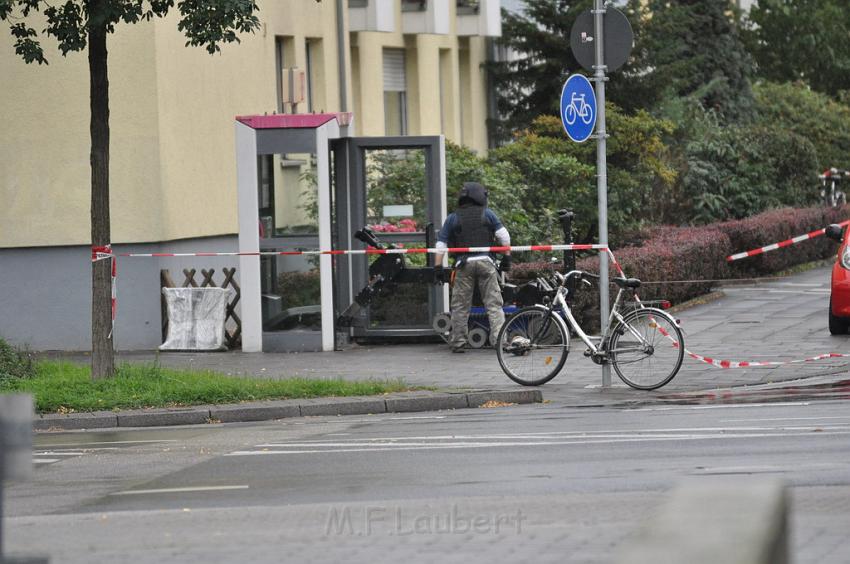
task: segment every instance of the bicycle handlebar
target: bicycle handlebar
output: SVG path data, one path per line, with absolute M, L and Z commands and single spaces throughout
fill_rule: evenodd
M 561 285 L 565 284 L 567 280 L 571 278 L 576 277 L 580 280 L 584 280 L 599 279 L 600 276 L 589 272 L 578 270 L 574 270 L 569 272 L 565 275 L 560 273 L 556 271 L 555 273 L 556 277 Z

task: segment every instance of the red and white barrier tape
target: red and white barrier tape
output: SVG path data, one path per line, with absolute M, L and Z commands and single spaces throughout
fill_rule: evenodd
M 487 252 L 503 253 L 509 250 L 513 252 L 534 251 L 546 252 L 572 250 L 598 250 L 606 252 L 613 266 L 620 276 L 627 276 L 608 245 L 573 245 L 533 245 L 525 246 L 473 247 L 393 249 L 333 250 L 237 252 L 162 253 L 113 253 L 111 246 L 92 247 L 92 262 L 109 259 L 112 263 L 112 311 L 113 331 L 116 316 L 117 294 L 116 288 L 117 268 L 117 256 L 126 257 L 204 257 L 229 256 L 279 256 L 302 255 L 351 255 L 396 254 L 456 253 Z M 850 354 L 831 353 L 823 354 L 808 358 L 786 361 L 733 361 L 716 359 L 697 354 L 685 348 L 684 352 L 691 358 L 723 369 L 781 365 L 808 362 L 831 358 L 850 357 Z M 795 242 L 823 234 L 824 229 L 789 240 Z M 756 254 L 794 243 L 783 242 L 773 246 L 764 247 L 759 252 L 749 251 Z M 662 331 L 673 343 L 676 348 L 680 345 L 671 336 Z M 734 257 L 752 256 L 752 254 L 743 253 Z M 850 223 L 849 219 L 841 225 Z
M 373 255 L 394 254 L 479 253 L 490 252 L 494 253 L 534 251 L 540 251 L 544 252 L 574 250 L 608 250 L 607 245 L 576 244 L 567 245 L 556 245 L 502 246 L 480 247 L 419 248 L 376 249 L 372 247 L 365 249 L 329 250 L 264 251 L 250 252 L 210 252 L 188 253 L 122 253 L 117 256 L 124 257 L 207 257 L 230 256 L 280 256 L 303 255 Z
M 109 337 L 113 336 L 116 317 L 117 305 L 117 259 L 110 245 L 104 246 L 92 246 L 92 263 L 102 260 L 111 260 L 111 316 L 112 326 Z
M 789 246 L 814 238 L 824 235 L 826 227 L 801 235 L 776 243 L 747 251 L 731 255 L 726 257 L 727 262 L 731 262 L 745 258 L 754 256 Z M 850 220 L 837 224 L 843 226 L 850 224 Z
M 698 361 L 703 362 L 722 369 L 743 368 L 767 366 L 778 366 L 816 361 L 832 358 L 841 358 L 850 357 L 850 354 L 832 353 L 827 353 L 807 358 L 784 361 L 734 361 L 717 359 L 694 353 L 685 347 L 684 353 L 690 357 Z M 608 250 L 610 260 L 621 276 L 625 276 L 624 271 L 616 260 L 612 252 Z M 658 330 L 672 342 L 672 346 L 677 347 L 679 346 L 678 342 L 661 327 L 659 325 Z
M 716 359 L 709 357 L 702 356 L 685 349 L 685 353 L 691 357 L 699 361 L 704 362 L 723 369 L 740 368 L 767 366 L 778 366 L 816 361 L 832 358 L 841 358 L 850 357 L 850 354 L 834 353 L 828 353 L 802 359 L 798 359 L 786 361 L 733 361 Z

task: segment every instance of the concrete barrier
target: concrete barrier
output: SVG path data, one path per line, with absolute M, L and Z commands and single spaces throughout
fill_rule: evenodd
M 33 396 L 25 394 L 12 394 L 10 395 L 0 395 L 0 477 L 7 480 L 26 480 L 30 478 L 32 473 L 32 425 L 34 409 Z
M 710 478 L 687 480 L 674 489 L 656 514 L 647 517 L 647 523 L 631 541 L 627 543 L 614 561 L 618 564 L 664 564 L 668 563 L 707 564 L 785 564 L 789 563 L 788 497 L 783 483 L 777 479 L 761 477 Z
M 11 395 L 0 395 L 0 564 L 48 564 L 48 559 L 44 557 L 15 556 L 4 556 L 3 541 L 3 490 L 4 480 L 13 480 L 20 481 L 29 479 L 32 474 L 33 465 L 32 458 L 32 422 L 34 414 L 33 396 L 26 394 L 13 394 Z

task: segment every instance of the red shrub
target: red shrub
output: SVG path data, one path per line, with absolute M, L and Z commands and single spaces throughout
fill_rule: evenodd
M 775 251 L 729 264 L 725 259 L 729 255 L 785 240 L 847 219 L 848 209 L 815 208 L 774 210 L 745 219 L 695 227 L 659 226 L 645 230 L 636 237 L 642 243 L 613 250 L 615 257 L 627 276 L 641 279 L 645 283 L 639 292 L 642 299 L 667 299 L 675 305 L 709 292 L 713 283 L 698 281 L 768 275 L 798 264 L 828 257 L 836 253 L 837 245 L 823 236 Z M 574 299 L 574 313 L 583 327 L 599 327 L 598 292 L 579 290 Z M 553 269 L 551 263 L 541 261 L 516 265 L 512 277 L 518 282 L 534 278 Z M 595 255 L 577 260 L 577 269 L 598 272 L 598 260 Z M 616 296 L 616 287 L 611 287 L 611 300 Z M 612 266 L 611 275 L 617 275 Z

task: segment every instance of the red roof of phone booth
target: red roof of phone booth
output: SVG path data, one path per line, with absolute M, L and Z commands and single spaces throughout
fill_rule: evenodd
M 276 129 L 299 128 L 316 128 L 334 119 L 337 120 L 340 126 L 346 126 L 350 124 L 352 116 L 352 112 L 336 112 L 331 113 L 291 114 L 276 114 L 264 115 L 236 116 L 236 120 L 254 129 Z

